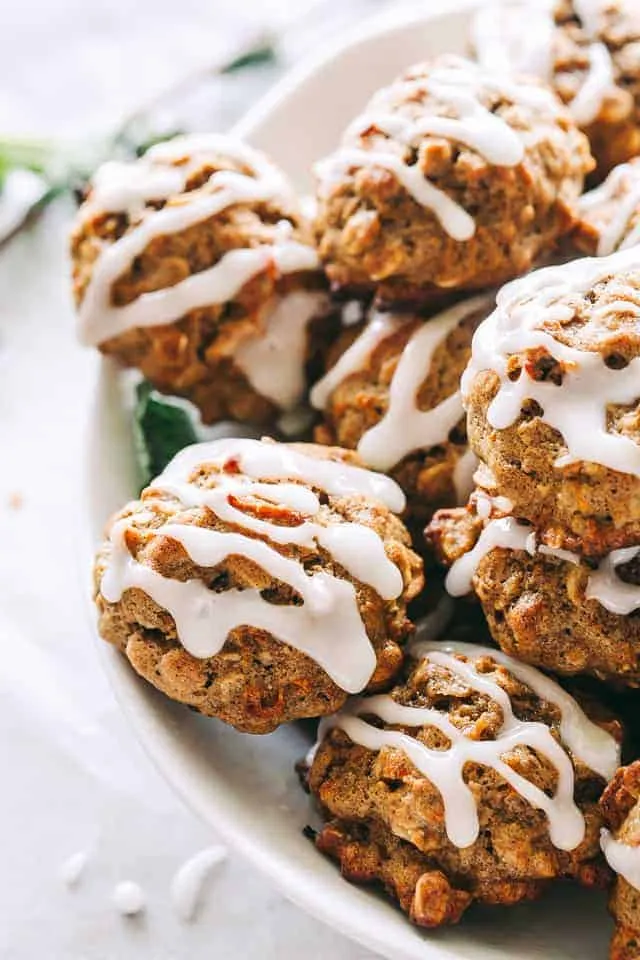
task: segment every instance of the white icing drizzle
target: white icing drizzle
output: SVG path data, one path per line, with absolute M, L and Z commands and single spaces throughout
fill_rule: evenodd
M 569 107 L 576 122 L 582 126 L 587 126 L 596 120 L 601 110 L 606 94 L 615 84 L 612 61 L 608 49 L 603 43 L 595 42 L 589 46 L 589 70 L 585 79 Z
M 99 214 L 112 213 L 125 213 L 132 219 L 137 219 L 143 214 L 146 204 L 151 201 L 163 201 L 174 195 L 180 194 L 185 188 L 188 174 L 184 168 L 149 163 L 148 155 L 135 163 L 116 161 L 108 161 L 98 168 L 92 179 L 90 196 L 81 209 L 80 216 L 84 222 Z
M 447 592 L 454 597 L 464 596 L 472 591 L 473 580 L 478 566 L 482 559 L 495 548 L 530 551 L 532 531 L 530 527 L 518 524 L 513 517 L 503 517 L 491 521 L 485 526 L 473 548 L 455 561 L 448 572 L 445 582 Z
M 89 203 L 90 213 L 100 201 L 108 211 L 121 210 L 137 216 L 144 210 L 142 219 L 118 240 L 103 249 L 96 263 L 79 311 L 80 335 L 84 344 L 95 345 L 133 328 L 169 324 L 195 309 L 229 301 L 258 273 L 271 267 L 283 274 L 318 269 L 319 262 L 315 249 L 291 239 L 292 225 L 282 220 L 279 238 L 275 244 L 227 251 L 216 264 L 169 287 L 142 294 L 128 305 L 114 306 L 111 301 L 112 287 L 155 238 L 184 230 L 218 214 L 235 204 L 263 202 L 284 198 L 290 204 L 290 192 L 280 173 L 258 152 L 227 138 L 179 138 L 154 147 L 138 164 L 109 166 L 97 175 L 96 190 Z M 219 151 L 248 167 L 254 176 L 228 170 L 214 172 L 208 180 L 208 190 L 197 190 L 181 195 L 178 201 L 158 211 L 144 209 L 145 199 L 168 199 L 177 183 L 176 166 L 156 166 L 157 161 L 177 161 L 193 150 L 196 154 L 179 174 L 184 188 L 189 170 L 204 153 Z M 130 180 L 124 173 L 130 170 Z
M 483 491 L 477 491 L 475 499 L 475 507 L 478 517 L 484 520 L 490 519 L 492 512 L 493 497 L 491 497 Z
M 476 489 L 474 497 L 475 509 L 477 514 L 482 520 L 489 520 L 495 511 L 501 514 L 510 514 L 513 510 L 513 503 L 509 498 L 502 496 L 491 496 L 485 491 L 481 489 Z
M 137 883 L 130 881 L 123 881 L 116 885 L 112 894 L 112 898 L 115 908 L 124 916 L 135 916 L 141 913 L 145 909 L 146 901 L 143 890 Z
M 524 158 L 524 145 L 519 135 L 502 119 L 488 110 L 478 99 L 478 94 L 486 80 L 471 63 L 459 59 L 456 66 L 443 66 L 433 70 L 428 77 L 399 81 L 380 93 L 370 104 L 370 110 L 352 122 L 347 131 L 347 137 L 360 136 L 372 127 L 407 146 L 426 136 L 432 135 L 460 142 L 476 151 L 490 163 L 500 166 L 516 166 Z M 394 95 L 400 99 L 410 93 L 429 94 L 458 114 L 458 118 L 427 114 L 414 120 L 399 113 L 384 112 L 384 108 L 392 109 Z
M 399 704 L 389 694 L 355 699 L 333 717 L 325 718 L 320 724 L 319 741 L 335 726 L 345 731 L 352 741 L 374 751 L 390 748 L 402 750 L 419 771 L 436 786 L 442 797 L 447 835 L 452 843 L 461 848 L 472 845 L 478 838 L 479 824 L 475 799 L 463 778 L 465 764 L 472 762 L 491 767 L 534 807 L 543 810 L 548 817 L 550 839 L 558 849 L 573 850 L 583 841 L 585 830 L 584 819 L 574 800 L 574 772 L 570 757 L 545 723 L 520 720 L 514 715 L 509 697 L 496 681 L 478 672 L 472 663 L 457 660 L 454 654 L 463 654 L 471 659 L 490 655 L 533 689 L 538 696 L 557 706 L 561 715 L 560 730 L 563 741 L 576 757 L 604 776 L 611 777 L 619 761 L 619 748 L 611 736 L 591 723 L 574 700 L 551 680 L 535 670 L 491 649 L 463 643 L 445 644 L 437 643 L 417 643 L 412 653 L 457 674 L 470 688 L 487 696 L 501 707 L 503 722 L 495 740 L 473 740 L 456 727 L 445 714 L 434 708 L 416 708 Z M 557 769 L 558 783 L 555 795 L 550 797 L 512 769 L 502 758 L 519 746 L 530 748 L 548 759 Z M 361 718 L 373 714 L 387 724 L 413 727 L 433 726 L 442 731 L 451 742 L 447 750 L 436 750 L 400 731 L 376 728 Z
M 606 609 L 615 614 L 625 616 L 640 608 L 640 586 L 625 582 L 617 576 L 616 568 L 633 560 L 640 551 L 640 547 L 632 547 L 614 550 L 601 560 L 596 571 L 590 575 L 585 593 L 586 599 L 595 599 Z
M 378 346 L 408 321 L 400 315 L 375 311 L 359 335 L 328 372 L 313 387 L 310 394 L 311 404 L 318 410 L 325 410 L 334 391 L 353 373 L 361 370 Z
M 560 712 L 560 731 L 562 739 L 576 757 L 607 781 L 612 778 L 620 762 L 620 746 L 609 732 L 589 719 L 575 699 L 553 679 L 534 667 L 511 657 L 499 650 L 459 641 L 437 644 L 437 649 L 465 655 L 470 658 L 485 654 L 503 666 L 518 679 L 527 685 L 542 699 L 556 705 Z M 418 642 L 411 645 L 411 652 L 414 657 L 421 657 L 428 649 Z
M 609 865 L 615 873 L 622 877 L 636 890 L 640 891 L 640 846 L 632 846 L 615 839 L 609 830 L 602 828 L 600 842 L 601 848 Z
M 275 195 L 284 201 L 291 200 L 291 189 L 281 172 L 259 151 L 227 135 L 219 134 L 195 134 L 177 137 L 150 147 L 143 156 L 133 162 L 109 161 L 100 166 L 91 180 L 91 190 L 88 200 L 81 208 L 80 214 L 84 220 L 97 213 L 126 213 L 132 220 L 140 215 L 148 201 L 163 201 L 185 190 L 190 176 L 201 168 L 207 160 L 221 156 L 232 159 L 245 166 L 257 176 L 269 181 L 277 190 Z
M 635 214 L 640 214 L 640 163 L 623 163 L 614 169 L 600 186 L 583 195 L 580 201 L 581 211 L 588 217 L 591 211 L 597 211 L 599 206 L 616 203 L 616 207 L 610 220 L 600 231 L 597 250 L 597 256 L 607 256 L 619 249 L 628 249 L 640 242 L 640 224 L 627 234 L 626 232 L 630 221 Z
M 553 75 L 553 39 L 556 29 L 553 0 L 496 0 L 496 2 L 481 5 L 474 19 L 472 34 L 478 59 L 485 68 L 510 76 L 521 73 L 529 73 L 549 82 Z M 573 7 L 590 42 L 587 52 L 589 63 L 587 74 L 569 108 L 576 122 L 582 126 L 590 125 L 598 117 L 607 93 L 615 84 L 612 59 L 606 45 L 599 41 L 599 21 L 603 0 L 574 0 Z
M 461 380 L 462 396 L 466 397 L 477 374 L 486 370 L 494 371 L 500 379 L 499 391 L 488 409 L 487 420 L 497 430 L 505 429 L 516 421 L 526 400 L 535 400 L 542 409 L 541 419 L 560 432 L 568 452 L 555 465 L 559 467 L 569 462 L 582 460 L 597 463 L 622 473 L 640 476 L 640 447 L 631 438 L 607 431 L 607 406 L 614 404 L 631 404 L 640 397 L 640 358 L 635 358 L 622 370 L 609 369 L 600 353 L 568 347 L 537 327 L 541 319 L 567 323 L 574 315 L 573 301 L 606 279 L 640 267 L 640 248 L 633 247 L 603 258 L 588 258 L 536 271 L 503 287 L 498 296 L 496 310 L 479 327 L 474 335 L 471 360 Z M 563 378 L 560 386 L 550 381 L 534 381 L 524 368 L 515 382 L 508 377 L 509 356 L 543 348 L 563 366 Z M 602 314 L 639 313 L 638 307 L 631 301 L 616 301 L 601 308 Z
M 453 563 L 445 580 L 446 589 L 451 596 L 458 597 L 470 593 L 473 587 L 473 579 L 480 563 L 493 549 L 507 549 L 517 551 L 525 551 L 533 556 L 537 553 L 553 557 L 576 565 L 580 564 L 580 557 L 576 554 L 560 548 L 554 548 L 541 544 L 537 544 L 535 531 L 528 525 L 520 524 L 510 515 L 491 520 L 486 524 L 473 548 Z M 488 514 L 484 506 L 479 516 L 491 516 L 491 502 Z M 482 506 L 482 497 L 478 504 Z
M 469 447 L 460 458 L 459 457 L 455 465 L 453 475 L 453 481 L 458 505 L 464 505 L 474 488 L 474 476 L 479 462 L 477 456 Z
M 69 888 L 74 888 L 79 884 L 86 869 L 89 860 L 89 856 L 88 852 L 83 850 L 77 852 L 72 855 L 61 865 L 59 873 L 61 881 Z
M 387 601 L 400 595 L 403 587 L 402 573 L 386 555 L 383 540 L 370 528 L 351 522 L 326 527 L 310 519 L 320 511 L 320 500 L 310 488 L 292 481 L 298 480 L 331 494 L 386 496 L 386 502 L 401 509 L 405 499 L 393 481 L 344 464 L 312 458 L 280 445 L 250 440 L 221 440 L 192 447 L 180 453 L 153 485 L 155 490 L 177 496 L 185 507 L 205 506 L 223 521 L 268 538 L 269 542 L 237 532 L 222 532 L 191 524 L 165 524 L 156 534 L 178 541 L 195 564 L 211 569 L 233 555 L 246 557 L 276 580 L 290 586 L 302 600 L 302 605 L 269 604 L 257 589 L 212 591 L 199 579 L 181 581 L 167 578 L 132 557 L 125 542 L 131 519 L 119 520 L 111 529 L 111 555 L 101 583 L 101 593 L 110 602 L 118 602 L 125 590 L 138 587 L 173 617 L 180 642 L 194 657 L 216 656 L 232 630 L 248 623 L 312 657 L 343 690 L 353 693 L 363 689 L 375 669 L 376 657 L 360 614 L 355 590 L 351 582 L 324 571 L 308 574 L 299 560 L 282 555 L 273 544 L 295 544 L 313 549 L 324 548 L 352 577 L 372 587 Z M 241 500 L 260 499 L 298 511 L 301 522 L 296 526 L 279 525 L 244 513 L 235 504 Z M 198 465 L 235 465 L 241 472 L 220 472 L 216 488 L 202 488 L 188 481 Z M 286 483 L 261 482 L 286 478 Z
M 184 449 L 174 458 L 154 484 L 166 489 L 166 482 L 186 484 L 180 493 L 186 495 L 194 488 L 186 483 L 194 472 L 203 465 L 223 466 L 232 458 L 237 458 L 242 472 L 248 480 L 266 479 L 271 480 L 290 480 L 322 490 L 330 495 L 371 497 L 382 502 L 394 513 L 401 513 L 407 504 L 404 495 L 396 482 L 385 476 L 351 464 L 308 456 L 299 450 L 285 445 L 249 439 L 220 439 L 208 443 L 196 444 Z M 293 483 L 286 486 L 280 485 L 277 489 L 264 485 L 260 490 L 260 496 L 265 497 L 269 492 L 278 497 L 277 502 L 283 502 L 302 513 L 313 513 L 315 509 L 312 492 Z M 277 531 L 274 527 L 269 534 L 273 539 Z M 242 482 L 243 477 L 233 476 L 234 481 Z M 281 500 L 285 493 L 291 497 L 288 501 Z M 248 518 L 243 513 L 245 526 Z M 222 477 L 217 477 L 218 482 L 223 482 Z
M 171 884 L 171 899 L 174 910 L 180 920 L 186 923 L 193 921 L 199 909 L 205 884 L 213 869 L 227 857 L 227 850 L 218 844 L 202 850 L 185 862 L 176 873 Z
M 420 410 L 417 405 L 418 392 L 428 376 L 434 353 L 458 324 L 473 312 L 489 302 L 487 296 L 479 296 L 454 306 L 419 325 L 404 348 L 390 384 L 388 408 L 384 416 L 378 423 L 363 434 L 356 449 L 365 462 L 376 470 L 389 470 L 414 450 L 430 448 L 444 442 L 463 415 L 462 404 L 458 390 L 429 410 Z M 312 390 L 311 401 L 319 409 L 326 407 L 332 393 L 353 371 L 360 369 L 381 342 L 402 326 L 404 318 L 391 314 L 374 314 L 362 333 L 328 373 Z M 467 481 L 466 470 L 471 464 L 467 459 L 460 468 L 458 492 L 462 494 Z
M 464 414 L 459 390 L 429 410 L 423 411 L 417 408 L 417 396 L 421 385 L 427 377 L 435 351 L 463 319 L 487 301 L 485 297 L 477 297 L 454 306 L 419 327 L 404 348 L 389 388 L 389 404 L 385 415 L 381 421 L 363 435 L 358 445 L 358 451 L 366 463 L 375 469 L 388 470 L 410 452 L 419 449 L 428 449 L 447 440 L 449 434 Z
M 226 543 L 212 531 L 186 525 L 175 525 L 168 533 L 185 547 L 193 560 L 210 567 L 232 555 L 247 555 L 250 543 L 260 543 L 264 550 L 251 549 L 250 559 L 259 558 L 261 566 L 297 591 L 303 602 L 302 606 L 273 604 L 265 601 L 258 589 L 230 590 L 219 593 L 209 590 L 201 580 L 195 579 L 184 582 L 164 577 L 148 566 L 136 562 L 128 553 L 122 531 L 116 528 L 111 532 L 112 552 L 108 571 L 103 578 L 101 588 L 104 597 L 110 602 L 118 602 L 124 592 L 131 588 L 139 588 L 173 617 L 180 642 L 189 653 L 198 658 L 212 657 L 220 652 L 230 632 L 244 624 L 263 630 L 307 655 L 320 665 L 336 684 L 347 692 L 356 693 L 366 685 L 376 667 L 376 658 L 358 611 L 354 588 L 349 582 L 322 572 L 307 577 L 298 561 L 290 561 L 261 542 L 242 537 Z
M 245 374 L 256 391 L 273 402 L 283 410 L 292 410 L 302 401 L 306 385 L 305 370 L 308 325 L 311 319 L 318 314 L 327 301 L 326 293 L 298 289 L 286 295 L 275 304 L 266 320 L 265 331 L 240 344 L 234 354 L 235 363 Z
M 475 232 L 475 222 L 472 216 L 446 193 L 429 181 L 418 164 L 408 165 L 398 153 L 384 147 L 369 149 L 351 145 L 354 139 L 359 141 L 371 126 L 409 149 L 427 135 L 441 136 L 466 145 L 476 151 L 490 163 L 500 166 L 515 166 L 522 162 L 524 155 L 523 137 L 504 120 L 483 106 L 480 99 L 481 90 L 495 87 L 495 81 L 478 69 L 477 65 L 461 58 L 452 58 L 449 63 L 432 70 L 429 76 L 402 80 L 379 92 L 372 100 L 364 114 L 354 120 L 346 132 L 342 147 L 331 156 L 315 166 L 320 180 L 321 193 L 325 192 L 352 167 L 376 167 L 388 170 L 418 203 L 432 211 L 446 232 L 457 241 L 471 240 Z M 412 119 L 398 112 L 397 103 L 417 92 L 430 94 L 448 111 L 453 111 L 457 116 L 443 116 L 425 111 L 418 119 Z M 513 84 L 508 93 L 516 99 L 525 100 L 537 95 L 536 103 L 540 101 L 540 92 L 523 84 Z
M 315 170 L 320 180 L 322 190 L 338 181 L 352 168 L 378 167 L 386 170 L 394 175 L 398 181 L 417 202 L 434 213 L 444 230 L 454 239 L 461 242 L 471 239 L 475 233 L 475 220 L 443 191 L 435 187 L 425 176 L 419 166 L 408 166 L 399 155 L 382 149 L 368 150 L 345 146 L 326 159 L 316 164 Z
M 357 325 L 365 319 L 366 311 L 364 305 L 361 301 L 354 299 L 346 302 L 343 306 L 341 312 L 341 325 L 346 328 Z
M 536 546 L 537 552 L 543 555 L 551 556 L 574 565 L 580 565 L 581 559 L 579 555 L 575 553 L 562 548 L 550 547 L 544 544 L 540 544 Z
M 581 563 L 581 557 L 574 552 L 537 543 L 535 533 L 529 525 L 518 524 L 511 516 L 489 520 L 473 548 L 454 562 L 447 575 L 445 583 L 448 593 L 455 597 L 464 596 L 473 590 L 473 580 L 480 562 L 494 549 L 500 548 L 528 552 L 532 557 L 537 553 L 577 565 Z M 589 575 L 585 592 L 585 600 L 595 600 L 611 613 L 625 616 L 640 608 L 640 586 L 624 582 L 616 575 L 616 568 L 633 560 L 640 551 L 640 547 L 631 547 L 613 551 L 601 560 L 595 572 Z M 478 515 L 486 519 L 491 515 L 491 504 L 488 509 L 483 504 L 483 500 L 480 496 L 477 501 Z

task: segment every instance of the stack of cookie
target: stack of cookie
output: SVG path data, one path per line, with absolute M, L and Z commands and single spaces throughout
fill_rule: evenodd
M 414 67 L 377 92 L 361 114 L 352 121 L 335 152 L 317 164 L 318 202 L 315 230 L 319 253 L 335 294 L 351 301 L 344 329 L 328 355 L 327 373 L 311 392 L 311 402 L 324 416 L 315 439 L 357 450 L 367 466 L 390 473 L 406 491 L 411 519 L 423 526 L 437 507 L 466 502 L 475 460 L 469 455 L 458 381 L 469 358 L 472 333 L 493 308 L 494 294 L 486 291 L 528 270 L 540 257 L 548 257 L 577 216 L 581 184 L 593 165 L 587 142 L 555 95 L 530 79 L 505 80 L 461 57 L 448 55 Z M 484 292 L 460 303 L 471 292 Z
M 502 289 L 496 311 L 478 330 L 462 387 L 467 409 L 470 444 L 482 462 L 476 474 L 477 487 L 466 508 L 438 512 L 426 533 L 441 559 L 450 566 L 446 587 L 456 597 L 475 591 L 483 606 L 493 638 L 505 650 L 521 659 L 564 675 L 585 673 L 628 686 L 640 685 L 640 473 L 640 333 L 640 258 L 636 247 L 605 258 L 581 260 L 539 271 Z
M 426 533 L 440 560 L 450 568 L 445 585 L 453 597 L 476 593 L 494 639 L 504 652 L 560 675 L 590 674 L 622 690 L 640 685 L 640 247 L 627 245 L 635 165 L 615 172 L 587 208 L 592 218 L 591 243 L 598 234 L 618 249 L 615 254 L 543 269 L 505 287 L 498 296 L 497 310 L 479 327 L 462 385 L 467 410 L 470 445 L 482 461 L 475 475 L 476 488 L 465 508 L 437 511 Z M 637 957 L 640 938 L 640 847 L 638 831 L 640 764 L 617 772 L 601 802 L 605 824 L 601 840 L 603 853 L 617 877 L 610 906 L 618 927 L 610 950 L 613 960 Z M 614 212 L 611 194 L 622 193 L 628 199 Z

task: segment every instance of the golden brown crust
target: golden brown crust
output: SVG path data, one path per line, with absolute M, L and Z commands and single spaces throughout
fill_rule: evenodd
M 583 560 L 575 563 L 557 556 L 537 553 L 533 556 L 525 550 L 494 548 L 479 561 L 473 580 L 473 591 L 481 602 L 493 640 L 507 653 L 524 661 L 562 675 L 589 674 L 610 682 L 633 687 L 640 686 L 640 614 L 618 615 L 609 611 L 596 600 L 586 598 L 587 585 L 594 566 Z M 427 529 L 427 536 L 440 562 L 449 566 L 473 548 L 484 526 L 483 521 L 469 508 L 438 511 Z M 617 569 L 626 582 L 640 583 L 640 571 L 634 562 Z
M 282 274 L 272 261 L 244 285 L 232 301 L 194 309 L 175 322 L 164 325 L 133 328 L 100 344 L 101 351 L 127 366 L 138 368 L 160 391 L 187 398 L 196 404 L 206 424 L 228 418 L 259 424 L 271 423 L 278 411 L 275 403 L 255 390 L 233 358 L 237 348 L 247 340 L 264 333 L 269 315 L 280 298 L 297 290 L 324 291 L 326 283 L 320 270 Z M 120 307 L 134 302 L 142 294 L 168 288 L 216 264 L 224 254 L 232 250 L 272 245 L 283 237 L 283 224 L 289 224 L 289 239 L 312 245 L 312 232 L 292 193 L 288 203 L 284 196 L 269 201 L 237 203 L 185 229 L 154 238 L 111 287 L 111 303 Z M 180 206 L 188 199 L 209 195 L 217 188 L 208 178 L 219 171 L 230 170 L 251 176 L 252 171 L 222 152 L 205 160 L 189 174 L 184 191 L 161 203 L 150 201 L 139 215 L 105 213 L 92 208 L 92 194 L 88 194 L 88 207 L 81 208 L 71 242 L 74 297 L 80 307 L 100 253 L 129 233 L 156 210 Z M 307 363 L 312 365 L 320 349 L 321 318 L 308 338 Z M 194 160 L 187 155 L 173 164 L 178 167 Z
M 550 841 L 546 816 L 533 808 L 492 769 L 469 762 L 463 775 L 475 798 L 480 820 L 480 835 L 470 847 L 458 848 L 449 840 L 444 825 L 444 809 L 439 791 L 417 770 L 402 751 L 388 747 L 376 753 L 356 744 L 340 728 L 332 728 L 323 739 L 308 774 L 308 786 L 319 803 L 327 824 L 317 840 L 319 848 L 340 861 L 345 876 L 355 882 L 379 882 L 415 921 L 431 927 L 456 921 L 471 902 L 511 904 L 535 897 L 555 878 L 572 877 L 585 884 L 603 886 L 609 874 L 599 854 L 600 815 L 597 802 L 605 783 L 573 757 L 576 778 L 575 799 L 585 817 L 586 833 L 583 842 L 572 852 L 559 851 Z M 404 705 L 436 708 L 473 739 L 494 739 L 502 723 L 502 712 L 495 702 L 468 687 L 443 666 L 423 661 L 409 665 L 406 679 L 390 695 Z M 560 740 L 557 708 L 541 699 L 488 655 L 480 654 L 473 664 L 507 691 L 516 716 L 547 724 Z M 505 755 L 507 762 L 533 783 L 551 793 L 555 788 L 555 769 L 543 758 L 521 747 Z M 435 727 L 397 728 L 434 749 L 442 749 L 447 739 Z
M 629 766 L 620 768 L 604 792 L 600 802 L 605 824 L 612 832 L 616 839 L 632 846 L 640 846 L 640 761 L 636 761 Z M 636 890 L 622 877 L 618 876 L 612 890 L 609 903 L 610 909 L 616 923 L 616 928 L 610 951 L 610 960 L 637 960 L 640 955 L 640 892 Z
M 266 733 L 288 720 L 330 714 L 343 704 L 347 696 L 311 658 L 261 630 L 245 625 L 232 631 L 218 655 L 200 659 L 189 654 L 180 644 L 173 618 L 140 589 L 126 589 L 118 603 L 107 602 L 99 588 L 112 548 L 108 540 L 98 554 L 95 569 L 95 593 L 101 637 L 122 650 L 138 673 L 171 698 L 186 703 L 206 715 L 216 716 L 245 732 Z M 379 502 L 362 497 L 328 496 L 314 521 L 326 527 L 353 521 L 375 530 L 383 540 L 387 554 L 402 573 L 404 588 L 397 600 L 384 601 L 373 588 L 352 579 L 324 548 L 273 544 L 282 555 L 299 559 L 307 571 L 323 570 L 353 583 L 361 616 L 377 658 L 377 667 L 369 683 L 369 690 L 386 686 L 402 665 L 402 646 L 414 628 L 406 616 L 406 604 L 422 589 L 422 563 L 411 548 L 409 535 L 401 521 Z M 177 498 L 152 485 L 142 493 L 140 500 L 127 505 L 111 522 L 127 516 L 126 546 L 136 559 L 164 576 L 184 581 L 198 578 L 214 591 L 255 588 L 273 603 L 297 603 L 293 590 L 244 556 L 230 556 L 213 568 L 198 567 L 179 542 L 162 533 L 167 524 L 190 524 L 223 532 L 236 529 L 205 507 L 185 507 Z M 300 515 L 266 501 L 237 499 L 237 508 L 283 526 L 300 523 Z M 306 455 L 355 461 L 354 455 L 338 450 L 304 445 Z M 204 466 L 193 478 L 198 486 L 215 487 L 217 468 Z
M 510 97 L 496 92 L 495 83 L 482 91 L 482 102 L 513 127 L 522 130 L 535 128 L 536 136 L 528 143 L 524 161 L 516 167 L 494 166 L 469 147 L 435 136 L 422 136 L 415 150 L 416 161 L 426 176 L 476 218 L 476 232 L 472 239 L 462 242 L 449 236 L 431 211 L 419 204 L 392 174 L 379 167 L 352 166 L 342 176 L 320 174 L 319 205 L 316 228 L 320 251 L 332 283 L 337 287 L 375 289 L 385 303 L 429 301 L 434 289 L 476 289 L 500 283 L 527 270 L 540 254 L 547 251 L 572 225 L 576 200 L 592 163 L 586 140 L 566 111 L 551 100 L 546 108 L 514 103 Z M 428 93 L 399 95 L 392 109 L 400 115 L 411 117 L 443 112 L 443 106 Z M 407 148 L 393 138 L 382 135 L 373 125 L 361 136 L 346 134 L 344 144 L 369 150 L 381 147 L 405 158 Z M 402 79 L 428 77 L 435 66 L 452 62 L 449 56 L 410 69 Z
M 396 901 L 413 922 L 422 927 L 433 928 L 458 922 L 474 898 L 466 889 L 459 889 L 418 850 L 395 836 L 381 823 L 347 823 L 338 820 L 327 823 L 317 835 L 316 844 L 319 851 L 338 862 L 343 877 L 354 884 L 379 885 Z

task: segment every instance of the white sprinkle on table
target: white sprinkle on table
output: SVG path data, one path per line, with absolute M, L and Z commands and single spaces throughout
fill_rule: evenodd
M 125 916 L 135 916 L 143 911 L 146 903 L 144 894 L 142 889 L 137 883 L 130 881 L 124 881 L 116 885 L 112 895 L 112 900 L 115 906 L 120 913 Z
M 86 868 L 88 860 L 88 855 L 86 851 L 78 851 L 69 857 L 61 866 L 59 872 L 60 879 L 67 887 L 72 888 L 78 885 Z
M 193 921 L 201 904 L 203 888 L 205 883 L 213 868 L 227 857 L 227 850 L 221 844 L 204 849 L 184 863 L 174 876 L 171 886 L 171 898 L 174 909 L 178 917 L 184 922 L 189 922 Z

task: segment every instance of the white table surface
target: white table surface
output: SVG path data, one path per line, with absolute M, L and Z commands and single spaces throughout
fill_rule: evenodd
M 243 860 L 233 854 L 212 875 L 203 909 L 194 924 L 181 924 L 170 909 L 169 886 L 176 869 L 190 856 L 217 839 L 172 795 L 133 738 L 104 677 L 84 605 L 82 579 L 88 573 L 78 558 L 84 416 L 96 359 L 75 344 L 67 281 L 66 244 L 70 207 L 60 203 L 0 254 L 0 960 L 201 960 L 205 958 L 365 960 L 370 955 L 294 908 Z M 5 0 L 0 13 L 0 132 L 47 132 L 75 136 L 105 131 L 127 112 L 199 63 L 206 64 L 223 40 L 224 6 L 249 9 L 251 0 L 222 3 L 208 0 Z M 149 904 L 143 917 L 124 920 L 111 905 L 111 893 L 119 880 L 135 880 L 143 886 Z M 80 849 L 89 853 L 88 867 L 77 888 L 69 891 L 58 876 L 63 861 Z M 272 20 L 303 6 L 303 0 L 261 2 L 254 7 Z

